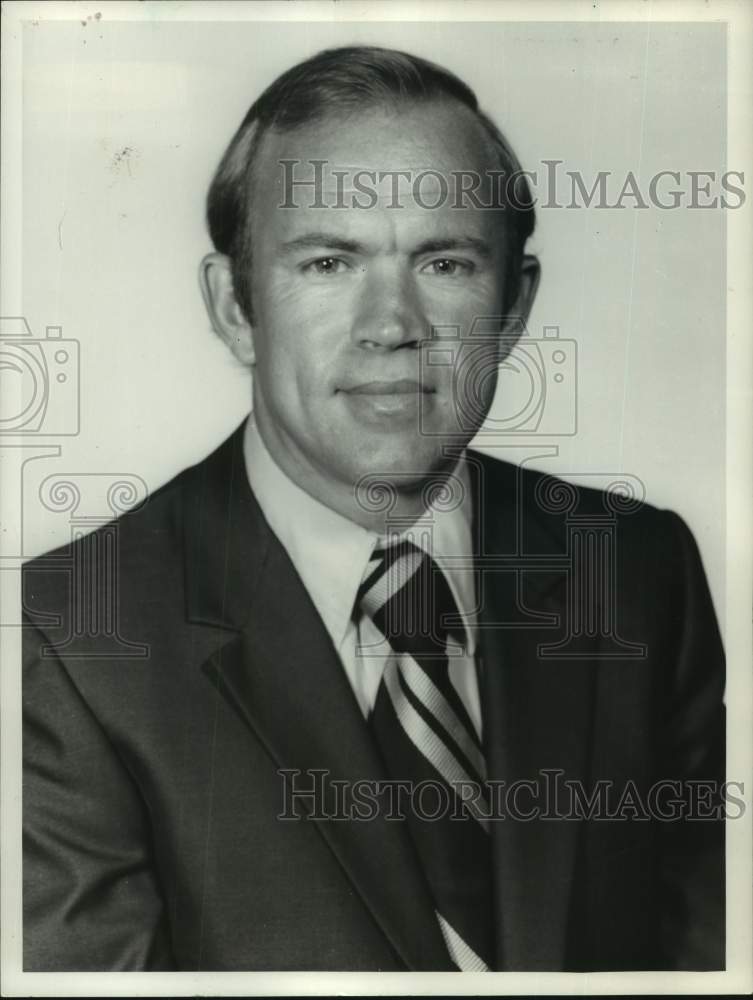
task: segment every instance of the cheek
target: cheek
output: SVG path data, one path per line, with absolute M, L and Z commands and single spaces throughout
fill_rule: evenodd
M 261 351 L 286 363 L 288 367 L 299 367 L 303 370 L 330 365 L 333 354 L 348 335 L 348 318 L 352 309 L 347 289 L 328 287 L 324 284 L 295 280 L 286 274 L 271 275 L 272 279 L 264 287 L 263 293 L 258 296 L 257 323 L 264 335 L 259 335 Z
M 278 315 L 276 325 L 259 331 L 256 370 L 256 379 L 270 406 L 280 413 L 313 415 L 319 403 L 331 394 L 330 385 L 333 367 L 328 359 L 326 347 L 317 336 L 311 324 L 283 323 Z
M 277 267 L 260 267 L 255 275 L 253 298 L 256 322 L 262 328 L 270 332 L 270 341 L 274 337 L 276 342 L 288 335 L 293 336 L 296 330 L 300 328 L 306 316 L 306 303 L 299 287 L 288 270 Z
M 432 288 L 431 293 L 423 297 L 424 312 L 431 326 L 457 326 L 461 337 L 472 335 L 477 321 L 491 317 L 502 317 L 502 301 L 498 283 L 487 281 L 475 283 L 470 286 L 454 287 L 448 279 L 446 286 Z

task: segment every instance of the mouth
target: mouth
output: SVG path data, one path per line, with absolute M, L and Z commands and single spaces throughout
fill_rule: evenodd
M 413 379 L 401 379 L 392 381 L 382 380 L 376 380 L 363 383 L 341 390 L 349 395 L 364 396 L 396 396 L 426 394 L 432 393 L 434 390 Z
M 412 428 L 419 419 L 419 414 L 423 412 L 435 390 L 414 379 L 398 379 L 396 380 L 373 380 L 349 386 L 340 390 L 353 417 L 357 420 L 382 431 L 395 429 L 402 424 Z

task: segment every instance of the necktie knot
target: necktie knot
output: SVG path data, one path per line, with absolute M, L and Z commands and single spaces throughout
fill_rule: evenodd
M 434 560 L 426 553 L 411 543 L 403 541 L 387 548 L 375 550 L 359 592 L 358 603 L 361 610 L 371 618 L 397 652 L 406 652 L 416 656 L 445 656 L 449 631 L 457 626 L 452 619 L 457 617 L 457 608 L 445 575 Z

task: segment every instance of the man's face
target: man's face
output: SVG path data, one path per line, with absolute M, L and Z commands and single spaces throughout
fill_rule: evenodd
M 475 318 L 501 315 L 504 295 L 505 229 L 499 213 L 471 206 L 455 207 L 452 171 L 486 171 L 495 165 L 480 127 L 465 107 L 448 103 L 399 110 L 372 109 L 348 118 L 334 117 L 288 133 L 266 135 L 257 163 L 252 213 L 252 293 L 254 353 L 254 410 L 264 441 L 279 465 L 299 484 L 326 501 L 328 489 L 350 489 L 366 474 L 378 476 L 402 489 L 412 489 L 448 462 L 442 445 L 466 445 L 490 407 L 496 380 L 497 345 L 492 338 L 473 362 L 475 388 L 481 398 L 457 410 L 457 341 L 448 343 L 443 363 L 429 364 L 433 327 L 456 327 L 461 341 L 469 336 Z M 402 181 L 397 200 L 390 179 L 381 184 L 378 203 L 365 209 L 354 202 L 353 175 L 359 171 L 434 170 L 446 176 L 450 194 L 436 209 L 424 207 L 441 200 L 438 183 L 427 176 L 414 200 L 410 182 Z M 298 161 L 294 177 L 307 180 L 315 176 L 310 161 L 326 160 L 320 201 L 345 207 L 316 208 L 312 189 L 293 188 L 294 207 L 280 207 L 285 200 L 280 161 Z M 361 205 L 374 199 L 359 195 Z

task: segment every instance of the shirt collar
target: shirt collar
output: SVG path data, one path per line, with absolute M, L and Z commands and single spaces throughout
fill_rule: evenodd
M 327 507 L 294 483 L 278 466 L 267 449 L 251 413 L 247 422 L 244 437 L 244 455 L 248 479 L 266 520 L 288 554 L 338 650 L 346 637 L 358 591 L 374 548 L 379 544 L 407 538 L 434 558 L 445 574 L 466 627 L 466 650 L 471 656 L 475 649 L 476 630 L 474 578 L 471 555 L 471 499 L 465 462 L 462 457 L 448 482 L 449 492 L 436 499 L 413 525 L 386 538 L 364 528 Z

